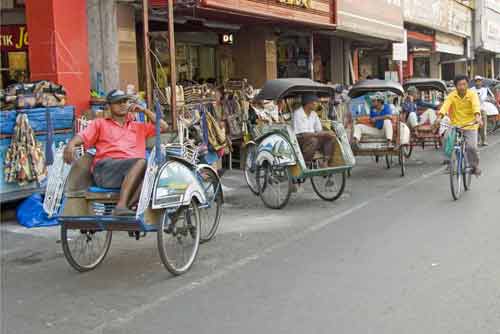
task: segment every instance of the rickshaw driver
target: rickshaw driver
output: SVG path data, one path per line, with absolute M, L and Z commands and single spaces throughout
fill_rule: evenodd
M 95 119 L 86 129 L 76 135 L 67 145 L 64 152 L 64 160 L 70 164 L 74 159 L 74 151 L 76 146 L 84 145 L 85 149 L 96 147 L 96 152 L 91 169 L 94 181 L 97 186 L 104 188 L 120 188 L 120 197 L 112 214 L 120 216 L 136 214 L 130 208 L 139 198 L 146 167 L 146 139 L 155 135 L 155 129 L 156 115 L 152 112 L 135 104 L 128 105 L 129 96 L 119 90 L 112 90 L 107 96 L 107 101 L 110 107 L 111 117 Z M 145 123 L 134 121 L 133 112 L 143 112 L 154 123 Z M 160 127 L 162 132 L 167 131 L 167 123 L 160 119 Z
M 334 134 L 323 130 L 321 122 L 318 116 L 314 110 L 316 102 L 320 99 L 316 95 L 310 94 L 306 94 L 302 96 L 302 106 L 293 112 L 293 128 L 296 135 L 305 161 L 312 161 L 315 152 L 321 151 L 324 157 L 322 162 L 320 162 L 320 168 L 327 168 L 333 156 L 335 135 Z
M 389 145 L 392 145 L 393 129 L 391 118 L 392 118 L 392 112 L 390 106 L 385 103 L 385 98 L 383 92 L 378 92 L 371 96 L 373 109 L 370 112 L 370 119 L 372 123 L 372 126 L 361 124 L 355 124 L 353 135 L 354 145 L 358 145 L 363 134 L 375 136 L 385 136 Z
M 449 114 L 451 126 L 465 127 L 463 131 L 466 144 L 467 159 L 472 169 L 472 174 L 478 176 L 482 175 L 479 166 L 478 139 L 478 125 L 482 125 L 482 118 L 480 108 L 480 101 L 478 95 L 472 90 L 468 88 L 468 78 L 464 75 L 459 75 L 454 80 L 456 90 L 449 94 L 439 112 L 435 127 L 437 127 L 443 117 Z M 468 125 L 472 123 L 478 123 L 476 124 Z

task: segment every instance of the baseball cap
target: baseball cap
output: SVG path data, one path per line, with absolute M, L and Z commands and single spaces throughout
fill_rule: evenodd
M 474 81 L 476 81 L 481 80 L 482 82 L 483 78 L 483 77 L 478 75 L 474 77 Z
M 107 102 L 111 104 L 116 103 L 121 101 L 130 99 L 130 97 L 121 90 L 115 89 L 113 90 L 112 90 L 108 93 L 106 98 Z
M 315 102 L 319 100 L 318 96 L 317 96 L 313 94 L 306 94 L 302 96 L 302 103 L 304 106 L 312 102 Z
M 380 92 L 377 92 L 371 96 L 370 97 L 371 100 L 385 101 L 385 97 L 384 93 Z
M 407 92 L 409 93 L 418 92 L 417 88 L 415 87 L 417 86 L 410 86 L 407 88 Z

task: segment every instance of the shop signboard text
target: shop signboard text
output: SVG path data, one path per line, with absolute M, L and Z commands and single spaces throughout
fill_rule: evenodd
M 0 27 L 0 41 L 1 51 L 26 51 L 28 48 L 28 35 L 26 25 L 6 25 Z

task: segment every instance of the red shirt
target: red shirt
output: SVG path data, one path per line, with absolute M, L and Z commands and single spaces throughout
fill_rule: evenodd
M 132 117 L 128 117 L 122 126 L 116 121 L 111 118 L 102 118 L 92 121 L 86 129 L 78 134 L 83 140 L 85 149 L 96 147 L 96 154 L 94 158 L 92 168 L 98 161 L 108 158 L 118 159 L 145 158 L 146 152 L 146 139 L 155 135 L 155 124 L 149 123 L 135 122 Z

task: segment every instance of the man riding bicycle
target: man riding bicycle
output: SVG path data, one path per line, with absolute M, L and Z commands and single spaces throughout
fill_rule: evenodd
M 479 166 L 478 139 L 478 126 L 482 125 L 482 121 L 479 97 L 475 92 L 468 88 L 468 78 L 464 75 L 459 75 L 454 80 L 455 90 L 449 94 L 439 112 L 437 120 L 435 124 L 438 125 L 443 117 L 449 115 L 451 126 L 462 127 L 466 145 L 467 159 L 472 169 L 472 174 L 478 176 L 482 175 Z

